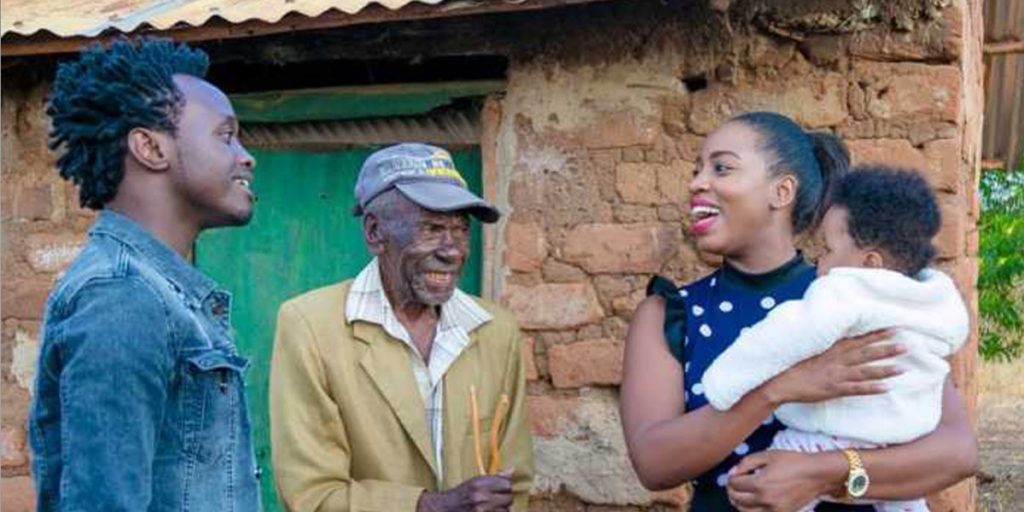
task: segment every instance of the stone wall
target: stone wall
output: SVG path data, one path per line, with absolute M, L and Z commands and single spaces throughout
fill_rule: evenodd
M 761 2 L 738 2 L 724 15 L 725 2 L 680 2 L 667 9 L 654 1 L 636 9 L 596 6 L 592 17 L 565 17 L 535 31 L 558 34 L 528 45 L 531 51 L 511 52 L 507 92 L 486 104 L 484 152 L 487 194 L 509 213 L 489 234 L 487 292 L 515 310 L 528 337 L 530 405 L 537 448 L 536 510 L 627 510 L 676 507 L 686 501 L 686 489 L 652 495 L 639 487 L 626 456 L 616 404 L 624 338 L 629 319 L 651 275 L 662 274 L 683 283 L 710 270 L 684 235 L 688 180 L 702 138 L 731 115 L 751 109 L 775 110 L 794 117 L 807 128 L 834 131 L 846 140 L 858 162 L 877 160 L 923 167 L 940 194 L 945 222 L 938 240 L 942 267 L 951 273 L 976 312 L 977 197 L 975 193 L 980 137 L 980 1 L 902 0 L 880 13 L 860 2 L 794 2 L 807 5 L 782 17 L 760 8 Z M 35 363 L 40 316 L 49 286 L 79 250 L 93 215 L 77 207 L 76 190 L 58 178 L 46 148 L 45 79 L 18 68 L 5 71 L 2 95 L 2 366 L 3 508 L 10 511 L 31 500 L 24 427 Z M 954 376 L 973 412 L 975 401 L 976 336 L 954 361 Z M 932 499 L 937 511 L 972 510 L 973 482 Z

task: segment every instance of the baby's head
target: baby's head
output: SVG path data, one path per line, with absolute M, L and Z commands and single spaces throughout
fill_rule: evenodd
M 931 262 L 936 253 L 932 240 L 939 230 L 941 219 L 935 195 L 923 177 L 916 172 L 880 165 L 858 166 L 840 178 L 834 189 L 829 208 L 820 226 L 824 241 L 824 252 L 818 261 L 818 275 L 823 275 L 835 267 L 854 267 L 883 268 L 914 276 Z

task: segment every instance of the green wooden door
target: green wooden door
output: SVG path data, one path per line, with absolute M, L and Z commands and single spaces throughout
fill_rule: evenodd
M 273 483 L 270 453 L 268 406 L 268 383 L 277 309 L 283 301 L 300 293 L 354 277 L 371 258 L 362 241 L 361 219 L 351 215 L 355 179 L 362 162 L 375 148 L 355 148 L 325 152 L 313 152 L 293 150 L 253 150 L 257 165 L 253 187 L 259 197 L 252 222 L 247 227 L 212 230 L 203 234 L 196 244 L 196 265 L 233 293 L 232 322 L 239 351 L 250 360 L 247 387 L 257 461 L 263 470 L 261 483 L 264 509 L 270 511 L 281 510 Z M 479 294 L 481 269 L 481 235 L 479 225 L 474 221 L 471 236 L 471 253 L 459 286 L 465 291 Z M 480 154 L 478 148 L 450 149 L 454 160 L 471 188 L 479 194 L 481 190 Z

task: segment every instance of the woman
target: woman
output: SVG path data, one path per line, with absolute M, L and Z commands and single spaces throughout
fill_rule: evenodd
M 648 297 L 637 308 L 627 338 L 621 406 L 626 440 L 632 462 L 642 483 L 651 490 L 671 488 L 691 480 L 696 484 L 692 510 L 791 511 L 821 495 L 846 496 L 853 465 L 841 451 L 812 454 L 764 450 L 781 426 L 771 415 L 777 405 L 787 402 L 808 402 L 883 392 L 883 379 L 900 373 L 898 368 L 876 362 L 900 354 L 903 348 L 884 343 L 885 332 L 841 341 L 831 349 L 784 372 L 744 398 L 728 411 L 717 411 L 707 405 L 699 379 L 709 364 L 734 341 L 741 328 L 757 323 L 776 303 L 800 297 L 816 275 L 813 267 L 805 263 L 795 246 L 796 237 L 816 225 L 832 179 L 848 167 L 848 154 L 840 141 L 828 134 L 808 134 L 787 117 L 771 113 L 751 113 L 735 117 L 706 138 L 690 185 L 692 233 L 700 250 L 724 257 L 721 269 L 679 290 L 663 279 L 652 280 Z M 904 500 L 937 491 L 973 474 L 977 464 L 977 446 L 966 412 L 950 380 L 945 383 L 942 422 L 934 432 L 909 444 L 858 453 L 871 480 L 865 497 Z M 817 510 L 872 510 L 863 506 L 823 504 Z

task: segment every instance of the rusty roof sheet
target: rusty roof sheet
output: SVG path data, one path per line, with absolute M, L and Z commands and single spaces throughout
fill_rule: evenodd
M 275 24 L 288 14 L 299 14 L 314 18 L 333 10 L 349 15 L 358 13 L 370 5 L 377 4 L 391 10 L 397 10 L 414 3 L 437 5 L 446 0 L 1 0 L 0 35 L 12 33 L 28 36 L 40 31 L 48 31 L 60 37 L 84 36 L 93 37 L 110 30 L 129 33 L 143 26 L 164 30 L 181 25 L 200 26 L 216 16 L 234 24 L 257 20 Z

